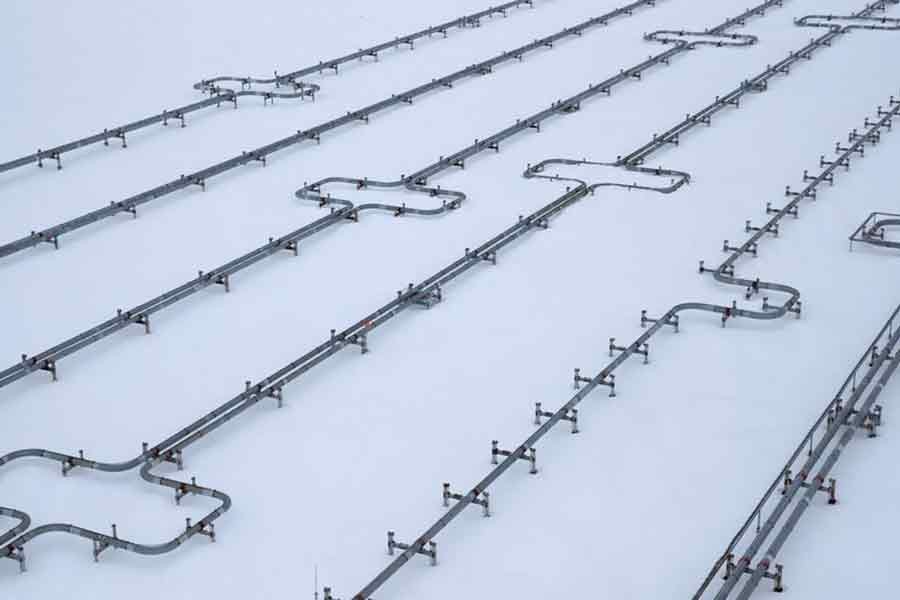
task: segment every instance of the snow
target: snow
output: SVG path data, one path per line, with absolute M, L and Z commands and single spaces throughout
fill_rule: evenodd
M 312 597 L 313 573 L 347 599 L 386 564 L 385 531 L 409 542 L 441 514 L 441 482 L 466 490 L 488 470 L 491 439 L 512 447 L 531 432 L 534 401 L 551 411 L 570 398 L 573 366 L 590 373 L 605 365 L 608 336 L 627 341 L 638 335 L 640 309 L 656 314 L 685 299 L 730 303 L 737 293 L 696 274 L 697 259 L 717 260 L 723 239 L 742 240 L 744 219 L 762 220 L 766 201 L 782 203 L 784 190 L 899 89 L 894 79 L 900 36 L 857 31 L 753 97 L 653 160 L 693 174 L 693 184 L 672 196 L 608 189 L 574 206 L 552 223 L 446 289 L 446 302 L 429 311 L 410 311 L 371 336 L 368 356 L 346 351 L 286 388 L 286 406 L 262 405 L 188 450 L 183 475 L 230 493 L 235 505 L 219 522 L 215 546 L 198 537 L 167 556 L 149 558 L 110 550 L 94 565 L 87 540 L 47 535 L 28 545 L 30 572 L 18 576 L 15 563 L 0 564 L 1 598 L 259 598 Z M 786 458 L 900 298 L 895 252 L 847 248 L 846 236 L 872 211 L 897 211 L 899 140 L 893 132 L 760 249 L 760 258 L 739 263 L 738 272 L 791 283 L 803 292 L 804 318 L 770 322 L 733 321 L 724 331 L 712 315 L 684 318 L 682 332 L 655 337 L 648 367 L 633 360 L 618 373 L 618 398 L 597 391 L 582 404 L 579 436 L 560 426 L 538 446 L 539 476 L 517 468 L 491 488 L 495 515 L 486 521 L 474 507 L 439 536 L 439 567 L 415 559 L 376 598 L 689 597 Z M 152 336 L 126 330 L 62 362 L 58 384 L 37 374 L 1 390 L 0 454 L 23 447 L 44 447 L 112 461 L 132 457 L 144 441 L 154 442 L 321 342 L 332 328 L 347 325 L 561 192 L 560 185 L 522 179 L 525 164 L 553 156 L 614 160 L 821 32 L 793 27 L 792 19 L 813 12 L 851 13 L 863 5 L 853 0 L 796 0 L 739 30 L 761 37 L 751 49 L 701 49 L 503 146 L 433 181 L 469 193 L 463 209 L 435 220 L 369 215 L 303 244 L 300 257 L 273 257 L 234 278 L 231 294 L 211 289 L 157 316 Z M 662 0 L 657 7 L 393 111 L 272 157 L 268 167 L 242 169 L 148 206 L 137 220 L 114 219 L 61 239 L 61 250 L 41 247 L 3 261 L 0 354 L 10 364 L 159 292 L 322 215 L 292 196 L 301 183 L 332 175 L 394 178 L 426 164 L 658 51 L 640 38 L 648 30 L 710 27 L 748 7 L 747 0 Z M 7 52 L 0 155 L 4 160 L 191 100 L 193 81 L 220 73 L 262 75 L 294 68 L 485 7 L 479 0 L 432 3 L 344 0 L 321 3 L 40 3 L 12 0 L 0 25 Z M 382 61 L 311 79 L 324 88 L 316 103 L 253 103 L 189 117 L 186 129 L 149 130 L 130 139 L 128 150 L 98 147 L 64 158 L 64 170 L 29 168 L 0 176 L 3 200 L 0 238 L 6 241 L 330 118 L 621 5 L 622 0 L 536 0 L 536 7 L 382 57 Z M 898 442 L 892 416 L 899 394 L 896 382 L 882 397 L 887 416 L 881 438 L 855 441 L 836 468 L 841 503 L 810 509 L 781 555 L 790 598 L 891 597 L 894 592 Z M 130 473 L 115 476 L 79 470 L 63 480 L 55 465 L 26 461 L 3 470 L 0 504 L 27 510 L 35 523 L 70 522 L 148 542 L 167 540 L 212 505 L 196 497 L 174 506 L 171 495 Z

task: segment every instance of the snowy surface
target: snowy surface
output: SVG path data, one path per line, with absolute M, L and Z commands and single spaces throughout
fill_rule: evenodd
M 728 303 L 737 293 L 696 274 L 697 259 L 718 260 L 723 238 L 743 239 L 743 221 L 763 218 L 765 202 L 782 203 L 783 190 L 898 89 L 899 35 L 855 32 L 704 128 L 653 160 L 694 174 L 693 184 L 672 196 L 609 189 L 571 208 L 544 233 L 534 234 L 446 289 L 447 301 L 429 312 L 411 311 L 371 336 L 371 354 L 345 353 L 286 388 L 287 407 L 260 406 L 188 451 L 186 473 L 233 496 L 235 507 L 218 522 L 218 544 L 197 537 L 175 552 L 157 559 L 109 551 L 94 565 L 87 540 L 48 535 L 29 545 L 30 571 L 20 577 L 13 562 L 0 563 L 0 599 L 309 598 L 316 564 L 321 582 L 348 598 L 385 565 L 385 530 L 408 541 L 441 514 L 440 482 L 467 489 L 487 471 L 491 438 L 513 446 L 530 433 L 534 401 L 551 410 L 570 398 L 572 367 L 594 372 L 606 363 L 607 337 L 636 337 L 642 307 L 656 314 L 685 299 Z M 649 367 L 633 361 L 618 373 L 619 398 L 597 392 L 582 405 L 583 433 L 575 439 L 561 426 L 539 445 L 539 476 L 515 469 L 492 489 L 496 515 L 484 521 L 474 508 L 439 536 L 440 567 L 414 560 L 376 598 L 688 598 L 726 543 L 900 297 L 896 252 L 847 251 L 846 237 L 869 212 L 898 210 L 900 139 L 895 131 L 762 248 L 760 259 L 740 263 L 738 272 L 793 284 L 803 292 L 804 319 L 720 325 L 712 315 L 685 318 L 682 334 L 657 337 Z M 230 295 L 212 289 L 156 317 L 154 335 L 127 330 L 60 363 L 60 383 L 35 375 L 1 390 L 0 454 L 22 447 L 46 447 L 111 460 L 125 459 L 241 390 L 244 379 L 260 379 L 387 300 L 406 282 L 417 281 L 560 193 L 559 185 L 522 179 L 524 164 L 555 156 L 613 160 L 821 32 L 793 27 L 792 18 L 813 12 L 850 13 L 863 5 L 855 0 L 796 0 L 739 30 L 759 35 L 762 43 L 749 49 L 698 50 L 503 147 L 433 181 L 468 192 L 464 208 L 438 220 L 371 216 L 306 243 L 299 258 L 274 257 L 235 278 Z M 137 220 L 114 219 L 62 239 L 63 249 L 37 248 L 1 263 L 0 355 L 5 366 L 195 275 L 322 214 L 292 196 L 302 182 L 332 175 L 396 178 L 658 51 L 640 38 L 652 29 L 710 27 L 749 6 L 749 0 L 662 0 L 656 7 L 404 107 L 273 157 L 268 168 L 246 168 L 150 205 Z M 7 159 L 188 101 L 193 81 L 219 73 L 261 75 L 288 70 L 484 7 L 480 0 L 415 3 L 400 0 L 250 3 L 213 1 L 133 3 L 6 1 L 0 26 L 5 55 L 0 157 Z M 535 0 L 537 6 L 343 72 L 312 79 L 324 88 L 316 103 L 254 103 L 190 117 L 188 128 L 152 129 L 131 138 L 128 149 L 95 147 L 67 158 L 63 170 L 29 168 L 0 176 L 0 240 L 9 240 L 285 135 L 614 8 L 624 0 Z M 900 395 L 896 381 L 884 396 L 886 426 L 877 441 L 856 441 L 836 468 L 842 504 L 810 510 L 782 554 L 791 599 L 895 597 L 899 436 L 892 417 Z M 35 523 L 71 522 L 153 543 L 175 536 L 186 517 L 200 518 L 210 505 L 195 497 L 175 508 L 170 494 L 145 484 L 133 473 L 116 476 L 80 471 L 63 480 L 54 465 L 31 462 L 8 467 L 0 479 L 0 504 L 28 510 Z

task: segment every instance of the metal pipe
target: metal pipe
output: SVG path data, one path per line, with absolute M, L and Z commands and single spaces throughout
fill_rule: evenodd
M 866 374 L 864 382 L 851 397 L 846 406 L 838 416 L 835 426 L 829 428 L 807 462 L 801 474 L 810 473 L 822 456 L 828 445 L 839 431 L 839 424 L 852 416 L 856 402 L 883 365 L 887 363 L 887 367 L 871 390 L 856 414 L 852 427 L 845 428 L 838 442 L 824 461 L 811 485 L 806 486 L 805 494 L 796 505 L 739 594 L 737 600 L 747 600 L 755 590 L 799 520 L 805 512 L 819 488 L 819 483 L 824 482 L 843 451 L 853 438 L 857 428 L 862 426 L 864 420 L 887 383 L 900 365 L 900 354 L 895 347 L 900 339 L 900 329 L 891 338 L 886 348 Z M 786 491 L 782 500 L 758 535 L 764 538 L 771 532 L 777 518 L 783 514 L 806 479 L 798 477 Z M 894 349 L 894 357 L 888 362 L 890 349 Z M 740 577 L 734 576 L 730 580 L 736 583 Z M 720 593 L 717 598 L 727 596 Z
M 547 119 L 562 114 L 567 101 L 559 101 L 505 129 L 435 162 L 398 181 L 384 182 L 375 180 L 332 177 L 306 185 L 295 193 L 298 198 L 314 200 L 322 206 L 339 205 L 340 209 L 307 225 L 279 237 L 270 239 L 268 243 L 208 271 L 201 271 L 198 276 L 151 299 L 116 315 L 49 348 L 32 355 L 23 354 L 21 360 L 0 372 L 0 387 L 4 387 L 30 374 L 49 370 L 56 378 L 58 361 L 134 324 L 144 325 L 149 333 L 149 319 L 151 315 L 193 295 L 210 286 L 229 281 L 230 277 L 262 260 L 288 249 L 296 252 L 300 241 L 350 219 L 356 221 L 360 212 L 372 210 L 392 212 L 396 215 L 434 216 L 456 208 L 467 197 L 462 192 L 426 186 L 427 178 L 438 174 L 474 155 L 493 149 L 499 149 L 500 142 L 537 126 Z M 434 197 L 451 198 L 435 209 L 409 208 L 405 204 L 398 205 L 371 203 L 356 207 L 352 202 L 322 194 L 321 187 L 334 183 L 353 184 L 357 189 L 378 188 L 400 188 Z M 623 13 L 621 8 L 564 29 L 552 36 L 529 44 L 512 52 L 524 52 L 543 41 L 569 35 L 575 30 L 582 31 Z M 642 0 L 627 6 L 628 10 L 655 0 Z M 587 92 L 600 93 L 600 88 L 591 86 Z
M 404 46 L 413 48 L 416 41 L 439 34 L 445 37 L 449 30 L 477 26 L 483 18 L 500 14 L 506 16 L 508 10 L 526 5 L 533 8 L 533 0 L 516 0 L 467 15 L 341 56 L 323 61 L 286 73 L 269 78 L 218 76 L 201 80 L 192 87 L 210 94 L 209 98 L 181 106 L 125 124 L 106 128 L 101 132 L 48 148 L 0 164 L 0 173 L 12 170 L 36 163 L 41 167 L 44 160 L 55 160 L 61 169 L 61 155 L 84 147 L 101 143 L 105 145 L 112 139 L 121 139 L 124 146 L 126 134 L 160 123 L 167 125 L 169 120 L 179 120 L 184 127 L 185 115 L 227 102 L 237 107 L 237 98 L 247 96 L 260 96 L 267 102 L 279 98 L 314 98 L 321 86 L 298 80 L 303 77 L 328 70 L 338 71 L 340 66 L 370 57 L 377 57 L 379 52 Z M 277 90 L 281 85 L 293 88 L 293 92 L 272 91 L 259 91 L 248 89 L 253 84 L 274 84 Z M 225 88 L 220 85 L 227 82 L 241 84 L 241 90 Z
M 356 110 L 254 149 L 124 199 L 88 212 L 64 222 L 39 231 L 33 231 L 23 237 L 0 246 L 0 259 L 47 242 L 58 248 L 59 237 L 124 212 L 135 214 L 138 207 L 178 191 L 196 185 L 204 189 L 209 179 L 247 164 L 264 160 L 272 154 L 308 141 L 319 141 L 323 134 L 360 121 L 367 122 L 372 115 L 397 107 L 412 103 L 414 99 L 429 93 L 450 88 L 459 80 L 491 73 L 494 67 L 506 63 L 521 60 L 524 55 L 548 47 L 553 47 L 555 42 L 574 36 L 581 36 L 583 32 L 621 17 L 631 16 L 637 8 L 654 7 L 658 0 L 636 0 L 624 6 L 549 36 L 534 41 L 476 64 L 471 65 Z

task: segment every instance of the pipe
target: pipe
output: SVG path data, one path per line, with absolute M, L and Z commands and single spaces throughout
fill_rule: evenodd
M 658 0 L 636 0 L 624 6 L 549 36 L 534 41 L 494 57 L 409 89 L 343 115 L 225 160 L 124 199 L 99 208 L 40 231 L 33 231 L 23 237 L 0 246 L 0 259 L 48 242 L 58 249 L 60 236 L 124 212 L 136 215 L 137 207 L 195 185 L 205 190 L 207 180 L 247 164 L 264 161 L 272 154 L 308 141 L 320 141 L 321 135 L 359 121 L 367 122 L 371 116 L 405 104 L 412 104 L 414 99 L 429 93 L 452 87 L 455 82 L 471 77 L 490 74 L 495 66 L 521 59 L 524 55 L 546 47 L 553 47 L 554 43 L 572 36 L 581 36 L 583 32 L 618 18 L 632 15 L 635 9 L 654 6 Z
M 379 52 L 392 48 L 398 48 L 405 45 L 413 49 L 415 41 L 438 34 L 447 35 L 448 30 L 478 25 L 481 19 L 499 14 L 506 16 L 507 10 L 525 5 L 533 8 L 533 0 L 515 0 L 392 39 L 358 51 L 311 65 L 271 78 L 219 76 L 202 80 L 194 85 L 194 89 L 209 93 L 209 98 L 191 103 L 125 124 L 106 128 L 101 132 L 84 137 L 0 164 L 0 173 L 12 170 L 36 163 L 41 167 L 44 160 L 57 160 L 57 169 L 61 169 L 61 155 L 84 147 L 101 143 L 107 146 L 110 139 L 121 139 L 124 147 L 126 134 L 160 123 L 167 125 L 169 120 L 180 120 L 183 128 L 185 115 L 226 102 L 231 103 L 237 108 L 237 98 L 245 96 L 258 96 L 264 98 L 264 103 L 277 98 L 314 98 L 320 87 L 315 84 L 298 81 L 300 78 L 332 69 L 336 74 L 340 66 L 371 56 L 377 57 Z M 276 88 L 283 85 L 294 88 L 293 92 L 258 91 L 247 89 L 253 84 L 275 84 Z M 218 85 L 226 82 L 240 83 L 241 91 L 225 88 Z

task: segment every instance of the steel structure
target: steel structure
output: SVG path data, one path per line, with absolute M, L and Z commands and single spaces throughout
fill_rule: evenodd
M 788 496 L 776 496 L 779 487 L 791 477 L 782 478 L 802 463 L 804 451 L 811 463 L 804 463 L 796 480 L 797 488 L 811 485 L 806 481 L 816 463 L 839 429 L 834 418 L 847 406 L 854 405 L 873 378 L 877 368 L 859 374 L 866 359 L 861 359 L 818 420 L 814 424 L 802 441 L 713 566 L 693 598 L 697 600 L 702 598 L 717 575 L 724 570 L 726 582 L 714 598 L 718 600 L 728 597 L 742 575 L 749 573 L 757 584 L 762 577 L 774 578 L 776 589 L 781 587 L 782 571 L 779 565 L 775 572 L 768 571 L 772 561 L 768 559 L 761 561 L 754 570 L 750 562 L 786 508 L 780 501 Z M 803 179 L 807 184 L 799 193 L 787 188 L 785 193 L 791 200 L 779 210 L 767 204 L 766 213 L 776 215 L 755 233 L 755 238 L 765 231 L 778 235 L 780 220 L 788 216 L 798 219 L 800 202 L 804 199 L 816 201 L 818 188 L 825 183 L 833 185 L 835 176 L 842 169 L 849 170 L 851 158 L 855 155 L 864 156 L 863 148 L 868 144 L 877 144 L 882 132 L 890 129 L 893 119 L 900 116 L 900 102 L 891 97 L 890 110 L 878 109 L 879 118 L 873 121 L 866 119 L 867 127 L 863 135 L 850 134 L 853 141 L 848 147 L 838 146 L 835 159 L 830 161 L 820 156 L 820 166 L 823 170 L 816 176 L 804 170 Z M 892 347 L 897 341 L 893 328 L 896 312 L 871 344 L 869 355 L 874 362 L 878 357 L 878 343 Z M 726 240 L 723 247 L 734 256 L 744 253 L 755 253 L 758 237 L 751 246 L 749 242 L 733 249 Z M 755 536 L 736 565 L 733 561 L 739 547 L 755 526 Z M 827 488 L 817 477 L 815 481 L 816 491 L 826 491 L 834 498 L 835 488 L 832 481 Z M 727 268 L 733 271 L 733 262 Z M 754 290 L 747 288 L 748 296 Z M 747 222 L 745 228 L 753 230 Z M 721 266 L 716 275 L 722 273 Z M 841 418 L 839 424 L 847 419 Z M 741 598 L 746 597 L 742 591 Z
M 427 179 L 455 166 L 463 167 L 467 158 L 488 150 L 499 151 L 501 141 L 526 131 L 539 129 L 542 122 L 557 115 L 574 112 L 582 100 L 600 93 L 608 93 L 613 84 L 629 79 L 629 75 L 620 75 L 604 91 L 595 86 L 568 100 L 558 102 L 514 124 L 447 157 L 443 157 L 415 173 L 396 182 L 383 182 L 367 179 L 331 178 L 307 185 L 296 193 L 299 198 L 314 199 L 320 206 L 339 205 L 339 209 L 324 217 L 276 238 L 272 237 L 265 244 L 208 271 L 199 271 L 197 276 L 145 302 L 126 310 L 118 309 L 114 316 L 34 355 L 22 354 L 18 363 L 0 371 L 0 387 L 6 386 L 32 373 L 46 371 L 56 380 L 58 361 L 132 325 L 140 325 L 149 334 L 152 315 L 213 285 L 220 285 L 229 290 L 232 276 L 264 259 L 286 250 L 298 254 L 300 241 L 341 223 L 358 220 L 360 211 L 387 211 L 397 215 L 437 215 L 456 208 L 466 197 L 462 192 L 427 186 Z M 323 185 L 336 182 L 353 183 L 358 189 L 403 187 L 408 190 L 445 199 L 440 207 L 427 209 L 409 207 L 404 203 L 396 205 L 373 203 L 356 206 L 351 202 L 320 194 Z M 656 0 L 640 0 L 563 30 L 479 64 L 490 65 L 507 59 L 513 53 L 521 54 L 571 34 L 599 24 L 643 6 L 653 6 Z
M 280 75 L 276 71 L 272 78 L 221 76 L 206 79 L 194 84 L 193 88 L 209 94 L 208 98 L 171 109 L 128 123 L 107 128 L 100 132 L 8 161 L 0 164 L 0 173 L 20 168 L 35 163 L 41 168 L 44 160 L 56 160 L 58 170 L 62 168 L 61 155 L 86 147 L 102 143 L 108 146 L 110 140 L 120 139 L 123 147 L 127 147 L 126 135 L 156 124 L 168 125 L 168 120 L 179 121 L 184 128 L 186 115 L 212 107 L 218 107 L 225 103 L 231 103 L 236 109 L 239 97 L 252 96 L 262 97 L 265 104 L 277 98 L 314 98 L 321 86 L 300 80 L 305 77 L 328 70 L 337 73 L 341 66 L 368 58 L 377 59 L 380 53 L 393 48 L 407 47 L 413 49 L 416 41 L 438 35 L 446 37 L 450 30 L 479 26 L 482 19 L 499 15 L 506 16 L 509 10 L 523 6 L 533 7 L 533 0 L 514 0 L 386 41 L 339 57 L 333 58 Z M 253 90 L 252 85 L 275 85 L 275 90 Z M 226 84 L 240 84 L 240 91 L 222 86 Z M 279 91 L 283 86 L 294 91 Z
M 40 231 L 33 231 L 24 237 L 0 246 L 0 259 L 47 242 L 58 249 L 60 236 L 122 213 L 129 213 L 136 217 L 138 207 L 176 192 L 196 185 L 205 190 L 207 180 L 247 164 L 258 162 L 265 163 L 267 157 L 279 151 L 310 141 L 319 142 L 323 134 L 357 122 L 368 123 L 371 116 L 405 104 L 412 104 L 415 99 L 432 92 L 450 88 L 460 80 L 492 73 L 493 69 L 502 64 L 522 60 L 525 55 L 544 48 L 553 48 L 555 43 L 574 36 L 579 37 L 585 32 L 596 27 L 606 25 L 612 20 L 632 15 L 636 9 L 654 6 L 660 0 L 636 0 L 622 7 L 545 37 L 409 89 L 322 123 L 212 165 L 137 194 Z
M 718 282 L 743 287 L 746 301 L 765 291 L 783 294 L 787 297 L 779 304 L 771 304 L 765 295 L 760 310 L 738 308 L 737 301 L 728 306 L 691 302 L 677 304 L 659 318 L 648 317 L 646 310 L 641 312 L 641 326 L 648 330 L 627 346 L 616 345 L 614 337 L 609 340 L 609 356 L 615 358 L 594 377 L 582 376 L 580 369 L 575 369 L 574 384 L 579 391 L 556 411 L 545 411 L 539 404 L 535 410 L 535 423 L 539 428 L 512 450 L 499 450 L 497 441 L 492 442 L 492 463 L 496 466 L 468 492 L 454 494 L 457 503 L 411 543 L 396 546 L 394 531 L 388 532 L 388 549 L 391 556 L 395 547 L 404 551 L 353 596 L 353 600 L 366 600 L 417 554 L 427 555 L 436 564 L 436 536 L 469 505 L 488 503 L 488 488 L 504 473 L 520 460 L 529 461 L 531 474 L 537 473 L 535 445 L 560 421 L 571 421 L 577 433 L 578 404 L 597 387 L 609 387 L 611 397 L 616 393 L 615 371 L 631 356 L 642 357 L 645 364 L 649 361 L 649 340 L 664 327 L 672 327 L 677 333 L 682 311 L 701 311 L 719 314 L 723 328 L 731 318 L 774 319 L 793 313 L 799 318 L 801 311 L 800 291 L 785 284 L 735 277 L 735 263 L 746 254 L 757 255 L 760 242 L 766 234 L 778 235 L 779 222 L 787 215 L 798 217 L 798 205 L 804 199 L 815 200 L 817 187 L 825 181 L 833 185 L 835 172 L 842 167 L 848 169 L 853 154 L 865 155 L 861 148 L 879 138 L 883 129 L 889 129 L 894 118 L 900 115 L 900 103 L 891 99 L 891 111 L 878 110 L 879 118 L 873 122 L 866 121 L 867 130 L 845 148 L 837 147 L 838 158 L 833 161 L 820 160 L 821 172 L 815 177 L 804 171 L 805 188 L 799 192 L 785 191 L 790 200 L 781 210 L 767 204 L 766 213 L 774 215 L 763 227 L 744 226 L 750 238 L 739 246 L 731 246 L 726 239 L 722 249 L 730 256 L 715 269 L 707 269 L 701 260 L 699 273 L 711 273 Z M 839 398 L 832 407 L 834 422 L 842 423 L 853 416 L 855 426 L 864 426 L 873 431 L 876 423 L 880 423 L 880 409 L 873 409 L 873 402 L 900 363 L 900 351 L 891 357 L 889 353 L 900 340 L 900 330 L 893 332 L 893 319 L 884 328 L 891 334 L 882 351 L 872 347 L 870 369 L 863 378 L 865 385 L 855 386 L 857 368 L 848 380 L 854 383 L 854 392 L 846 405 L 841 405 Z M 763 560 L 753 569 L 748 568 L 753 553 L 747 553 L 738 565 L 727 567 L 732 577 L 726 580 L 726 587 L 737 581 L 736 573 L 751 572 L 751 578 L 740 598 L 747 598 L 762 578 L 773 578 L 777 590 L 781 589 L 782 569 L 780 565 L 770 572 L 771 560 L 816 491 L 827 491 L 834 496 L 835 484 L 823 486 L 829 470 L 853 434 L 852 428 L 843 434 L 839 444 L 811 484 L 806 482 L 811 470 L 805 467 L 796 478 L 787 483 L 793 494 L 804 486 L 805 496 Z M 683 123 L 616 163 L 631 169 L 700 122 L 709 123 L 709 117 L 729 103 L 737 107 L 740 96 L 749 91 L 766 91 L 769 79 L 778 73 L 787 73 L 790 65 L 801 57 L 809 59 L 815 50 L 831 44 L 832 36 L 847 32 L 833 30 L 781 63 L 750 80 L 712 105 L 691 116 Z M 891 363 L 860 409 L 853 413 L 856 401 L 887 360 Z M 858 16 L 866 16 L 887 6 L 882 2 L 867 6 Z M 545 161 L 526 171 L 526 176 L 534 176 L 542 171 Z M 820 446 L 827 443 L 837 430 L 837 425 L 825 433 Z M 581 182 L 575 190 L 589 193 L 595 187 Z M 331 588 L 325 588 L 325 600 L 332 600 Z M 591 164 L 587 161 L 569 161 L 575 164 Z M 777 515 L 773 514 L 767 523 L 777 521 Z M 712 576 L 722 567 L 717 564 Z
M 74 455 L 43 449 L 22 449 L 0 457 L 0 468 L 20 459 L 37 458 L 58 462 L 64 475 L 76 468 L 84 468 L 107 472 L 122 472 L 140 467 L 141 477 L 147 481 L 174 490 L 176 502 L 189 495 L 207 496 L 218 500 L 218 506 L 195 524 L 188 523 L 182 535 L 162 544 L 148 545 L 121 538 L 114 527 L 111 535 L 69 524 L 47 524 L 20 533 L 21 526 L 0 536 L 0 556 L 18 561 L 21 569 L 25 568 L 25 545 L 37 537 L 51 533 L 67 533 L 93 541 L 95 559 L 108 548 L 119 548 L 142 554 L 157 554 L 170 551 L 198 533 L 215 539 L 214 523 L 230 506 L 230 498 L 221 491 L 199 485 L 194 479 L 189 483 L 155 475 L 152 470 L 164 461 L 182 466 L 184 449 L 263 400 L 273 399 L 282 404 L 284 386 L 343 349 L 355 345 L 365 353 L 368 349 L 368 333 L 414 305 L 429 308 L 443 299 L 443 286 L 477 265 L 496 262 L 497 252 L 530 231 L 547 228 L 551 218 L 601 185 L 582 184 L 527 217 L 521 217 L 513 225 L 474 249 L 466 249 L 463 255 L 421 283 L 399 290 L 396 298 L 340 332 L 333 330 L 327 340 L 301 357 L 256 383 L 248 382 L 241 393 L 153 446 L 145 445 L 137 456 L 121 462 L 103 462 L 86 458 L 81 451 Z M 658 57 L 621 73 L 608 81 L 608 86 L 631 79 L 639 79 L 641 72 L 664 61 Z M 770 0 L 727 22 L 729 27 L 741 24 L 752 15 L 763 15 L 768 8 L 781 5 L 783 0 Z M 647 173 L 668 176 L 678 173 L 646 168 Z M 687 178 L 668 187 L 676 190 Z M 590 86 L 584 95 L 599 86 Z M 581 94 L 568 100 L 581 100 Z M 558 112 L 561 104 L 555 103 Z
M 830 506 L 837 503 L 835 479 L 828 476 L 840 456 L 858 430 L 866 431 L 869 437 L 875 437 L 882 422 L 882 407 L 875 402 L 900 364 L 900 329 L 895 326 L 900 313 L 898 306 L 867 348 L 835 395 L 803 438 L 735 539 L 746 536 L 755 520 L 755 533 L 742 557 L 736 563 L 733 543 L 723 562 L 725 582 L 715 598 L 727 598 L 744 575 L 750 575 L 737 597 L 744 600 L 750 597 L 764 577 L 773 579 L 775 592 L 783 591 L 783 566 L 775 563 L 776 556 L 817 493 L 826 493 Z M 770 537 L 770 545 L 755 567 L 749 566 L 753 556 Z M 760 515 L 765 505 L 770 511 L 770 516 L 763 522 Z
M 900 249 L 900 242 L 885 239 L 885 229 L 889 227 L 900 227 L 900 214 L 892 213 L 872 212 L 854 232 L 849 238 L 850 242 L 850 248 L 852 251 L 854 242 L 858 242 L 870 245 L 894 249 Z
M 78 535 L 93 540 L 95 558 L 109 546 L 149 554 L 171 550 L 199 532 L 214 538 L 213 522 L 230 506 L 229 497 L 218 491 L 153 475 L 150 470 L 163 461 L 181 464 L 183 448 L 263 399 L 274 398 L 281 402 L 283 386 L 341 349 L 354 344 L 366 351 L 368 332 L 414 304 L 428 307 L 442 300 L 442 285 L 475 265 L 496 261 L 497 251 L 530 230 L 546 227 L 552 217 L 606 183 L 590 184 L 583 181 L 553 177 L 578 184 L 562 196 L 473 250 L 421 283 L 398 292 L 396 299 L 339 334 L 333 331 L 327 342 L 254 386 L 248 382 L 245 392 L 152 448 L 146 447 L 137 458 L 121 463 L 103 463 L 43 450 L 24 450 L 0 458 L 0 465 L 31 455 L 61 462 L 64 474 L 77 466 L 107 471 L 126 470 L 143 464 L 141 475 L 148 481 L 174 489 L 176 502 L 186 495 L 206 495 L 219 499 L 219 507 L 195 525 L 188 524 L 184 534 L 164 545 L 146 546 L 120 539 L 114 528 L 111 536 L 69 525 L 54 524 L 36 528 L 16 537 L 7 533 L 0 537 L 7 557 L 18 560 L 24 569 L 24 544 L 39 535 L 55 531 Z M 836 169 L 849 166 L 853 148 L 831 163 L 822 163 L 823 171 L 801 192 L 787 194 L 793 198 L 783 209 L 766 209 L 776 215 L 762 228 L 745 227 L 754 234 L 740 247 L 724 247 L 731 255 L 715 270 L 705 269 L 701 263 L 700 273 L 711 272 L 718 282 L 745 287 L 747 300 L 763 290 L 785 294 L 784 302 L 772 305 L 764 297 L 761 310 L 738 308 L 736 302 L 729 306 L 692 302 L 678 304 L 659 318 L 650 318 L 642 311 L 641 324 L 649 328 L 631 344 L 619 347 L 612 338 L 608 349 L 615 358 L 594 377 L 583 377 L 576 369 L 575 386 L 585 385 L 556 412 L 548 412 L 537 406 L 535 412 L 535 422 L 547 419 L 531 436 L 513 450 L 500 449 L 498 442 L 492 443 L 492 460 L 497 466 L 468 493 L 452 493 L 449 484 L 444 485 L 444 501 L 455 500 L 456 504 L 427 531 L 410 544 L 397 542 L 393 531 L 388 534 L 388 551 L 402 550 L 400 556 L 353 598 L 366 599 L 416 554 L 427 555 L 436 563 L 437 549 L 433 538 L 468 505 L 477 504 L 488 510 L 487 488 L 517 461 L 525 459 L 536 473 L 536 454 L 533 446 L 559 421 L 565 420 L 577 425 L 577 404 L 595 388 L 606 385 L 615 394 L 615 370 L 631 356 L 649 357 L 648 340 L 666 325 L 678 329 L 680 312 L 696 310 L 720 314 L 723 327 L 729 318 L 773 319 L 800 312 L 799 291 L 787 285 L 735 277 L 734 263 L 746 253 L 756 254 L 760 240 L 767 233 L 777 234 L 779 220 L 787 215 L 796 216 L 796 207 L 802 199 L 814 199 L 816 187 L 825 181 L 832 183 Z M 617 160 L 618 165 L 669 176 L 678 172 L 648 169 L 639 166 L 649 155 L 671 143 L 655 136 L 653 149 L 644 149 L 635 160 Z M 863 147 L 900 113 L 900 103 L 880 118 L 853 146 Z M 525 176 L 540 177 L 547 161 L 527 170 Z M 879 354 L 879 366 L 891 359 L 893 372 L 900 358 Z M 26 521 L 28 516 L 5 508 L 2 514 Z M 862 14 L 884 8 L 886 1 L 870 5 Z M 753 577 L 768 575 L 758 565 Z M 891 336 L 891 348 L 900 338 L 900 332 Z M 843 410 L 836 418 L 844 418 L 850 414 Z M 867 399 L 864 409 L 873 404 Z M 571 161 L 583 165 L 588 161 Z
M 844 16 L 828 14 L 829 15 L 808 15 L 795 20 L 795 24 L 805 27 L 829 28 L 833 31 L 840 31 L 847 32 L 855 29 L 872 30 L 900 30 L 900 19 L 884 17 L 878 17 L 855 15 Z

